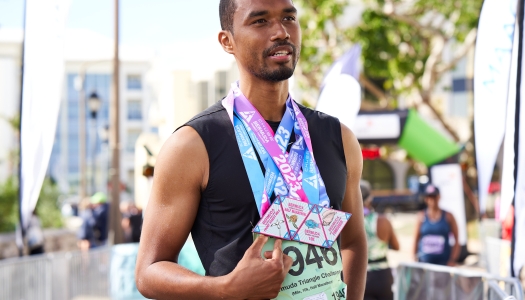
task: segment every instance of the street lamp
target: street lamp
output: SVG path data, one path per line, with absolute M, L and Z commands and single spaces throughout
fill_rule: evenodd
M 91 109 L 92 105 L 97 105 L 96 100 L 98 96 L 94 91 L 89 98 L 90 102 L 86 103 L 85 95 L 86 97 L 85 87 L 86 69 L 90 66 L 108 61 L 101 60 L 101 61 L 92 61 L 81 64 L 78 75 L 74 81 L 74 89 L 78 92 L 79 110 L 79 178 L 79 196 L 80 200 L 84 199 L 87 194 L 86 187 L 87 183 L 86 176 L 87 171 L 86 160 L 86 104 Z M 100 101 L 98 101 L 98 106 L 100 106 Z
M 91 195 L 98 191 L 96 191 L 95 177 L 96 175 L 96 161 L 95 156 L 96 158 L 97 136 L 97 114 L 101 106 L 101 101 L 96 91 L 92 91 L 88 99 L 88 107 L 90 111 L 91 121 L 92 119 L 93 136 L 91 162 L 92 162 L 91 177 Z
M 95 120 L 97 119 L 97 114 L 101 106 L 101 101 L 96 91 L 93 91 L 90 95 L 88 101 L 88 106 L 90 110 L 92 119 Z

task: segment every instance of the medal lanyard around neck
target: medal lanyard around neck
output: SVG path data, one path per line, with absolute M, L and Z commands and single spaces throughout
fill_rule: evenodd
M 326 189 L 320 175 L 314 159 L 308 127 L 305 117 L 290 96 L 287 101 L 286 111 L 275 135 L 270 127 L 255 108 L 246 98 L 239 89 L 235 82 L 230 92 L 223 102 L 233 124 L 238 144 L 249 179 L 259 212 L 262 216 L 270 205 L 269 200 L 273 191 L 276 196 L 289 196 L 310 203 L 328 207 L 330 202 L 326 193 Z M 292 130 L 296 133 L 296 141 L 291 148 L 290 153 L 285 153 Z M 256 151 L 266 169 L 266 174 L 263 176 L 255 151 Z

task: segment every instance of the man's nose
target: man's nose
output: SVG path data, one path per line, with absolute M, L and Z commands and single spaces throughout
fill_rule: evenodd
M 272 30 L 274 30 L 274 33 L 271 40 L 273 41 L 278 40 L 285 40 L 290 38 L 290 36 L 285 27 L 282 23 L 278 22 L 275 26 L 273 26 Z

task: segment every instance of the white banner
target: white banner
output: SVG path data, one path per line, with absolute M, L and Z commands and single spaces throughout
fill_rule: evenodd
M 334 63 L 323 80 L 321 93 L 317 102 L 316 110 L 320 111 L 338 118 L 341 123 L 342 123 L 354 131 L 355 119 L 360 109 L 361 99 L 361 88 L 358 81 L 359 77 L 359 71 L 360 67 L 359 63 L 361 52 L 361 47 L 356 45 Z
M 516 98 L 516 92 L 518 57 L 518 46 L 519 36 L 517 33 L 514 37 L 514 41 L 511 64 L 511 71 L 509 81 L 509 85 L 507 106 L 505 126 L 505 135 L 503 145 L 503 163 L 501 173 L 501 198 L 499 210 L 499 220 L 502 221 L 506 218 L 510 207 L 514 198 L 514 150 L 515 120 Z
M 362 114 L 357 116 L 355 123 L 355 130 L 354 132 L 358 140 L 365 139 L 396 139 L 400 137 L 401 133 L 400 115 L 393 113 L 395 114 Z
M 467 240 L 466 219 L 464 201 L 462 172 L 459 164 L 447 164 L 445 165 L 439 165 L 431 167 L 431 175 L 432 183 L 439 188 L 441 198 L 439 204 L 440 208 L 447 211 L 453 215 L 457 223 L 458 229 L 459 245 L 466 245 Z
M 20 194 L 22 221 L 25 227 L 36 205 L 48 165 L 53 145 L 59 111 L 64 73 L 63 40 L 67 13 L 69 6 L 69 0 L 26 0 L 25 30 L 24 45 L 24 65 L 22 99 L 21 130 L 21 171 Z
M 476 154 L 478 177 L 480 210 L 482 214 L 485 210 L 488 189 L 497 157 L 505 132 L 505 123 L 507 92 L 509 88 L 509 79 L 516 18 L 517 0 L 485 0 L 481 11 L 476 45 L 475 62 L 474 93 L 474 123 Z

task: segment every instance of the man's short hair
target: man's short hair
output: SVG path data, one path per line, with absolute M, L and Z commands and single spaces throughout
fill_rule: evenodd
M 220 0 L 219 9 L 219 13 L 221 26 L 222 30 L 226 30 L 231 32 L 232 34 L 233 32 L 233 20 L 235 11 L 237 7 L 236 2 L 236 0 Z

